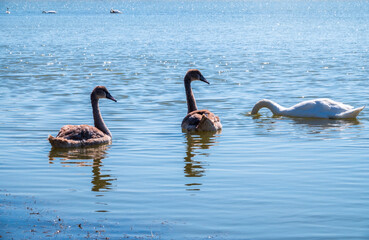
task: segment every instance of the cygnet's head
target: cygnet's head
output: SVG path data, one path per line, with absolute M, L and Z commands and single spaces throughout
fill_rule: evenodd
M 187 71 L 186 75 L 190 80 L 191 78 L 191 82 L 197 80 L 203 81 L 204 82 L 208 84 L 210 84 L 201 73 L 199 70 L 195 69 L 191 69 Z
M 95 97 L 99 99 L 102 98 L 106 98 L 111 100 L 117 102 L 117 101 L 109 92 L 105 86 L 99 86 L 95 87 L 91 94 L 91 97 L 95 96 Z

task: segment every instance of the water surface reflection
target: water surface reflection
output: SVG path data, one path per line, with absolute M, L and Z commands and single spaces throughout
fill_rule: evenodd
M 338 130 L 342 130 L 348 127 L 355 125 L 359 125 L 360 121 L 356 119 L 329 119 L 309 118 L 292 118 L 294 122 L 294 124 L 299 125 L 299 124 L 306 125 L 310 127 L 324 129 L 333 128 L 337 128 Z
M 287 117 L 275 116 L 269 117 L 253 116 L 253 119 L 258 127 L 265 129 L 269 132 L 278 132 L 282 131 L 285 133 L 289 132 L 289 134 L 292 132 L 297 134 L 301 137 L 301 130 L 307 134 L 317 134 L 320 136 L 328 137 L 331 135 L 337 137 L 335 133 L 343 131 L 348 128 L 357 126 L 361 124 L 359 120 L 355 119 L 331 119 L 309 118 L 299 118 Z M 288 122 L 288 126 L 284 125 Z
M 92 187 L 91 191 L 98 192 L 111 190 L 112 181 L 116 180 L 116 178 L 112 178 L 110 174 L 102 174 L 102 171 L 107 172 L 110 170 L 102 170 L 103 164 L 103 160 L 107 155 L 107 150 L 111 147 L 108 145 L 100 145 L 102 146 L 79 148 L 68 149 L 56 148 L 52 148 L 49 153 L 49 163 L 54 164 L 55 158 L 60 158 L 60 163 L 67 167 L 77 166 L 80 167 L 92 167 L 92 177 L 91 184 L 92 182 Z
M 184 168 L 184 176 L 187 178 L 199 178 L 205 175 L 205 167 L 207 164 L 202 161 L 198 159 L 199 157 L 196 158 L 197 155 L 209 157 L 210 153 L 205 151 L 217 143 L 216 138 L 219 136 L 215 133 L 209 132 L 204 132 L 202 133 L 185 133 L 187 147 L 186 148 L 186 155 L 184 158 L 185 167 Z M 200 190 L 199 186 L 203 185 L 198 181 L 195 182 L 195 179 L 192 179 L 190 183 L 184 184 L 188 187 L 187 190 L 192 191 L 198 191 Z

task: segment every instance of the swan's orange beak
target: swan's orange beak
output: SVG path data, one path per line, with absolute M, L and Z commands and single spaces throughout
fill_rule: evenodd
M 118 102 L 117 101 L 114 97 L 110 95 L 110 93 L 108 93 L 107 95 L 106 93 L 106 98 L 114 101 L 114 102 Z

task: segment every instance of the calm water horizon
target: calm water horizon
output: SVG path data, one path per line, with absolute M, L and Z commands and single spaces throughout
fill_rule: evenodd
M 248 114 L 259 99 L 267 98 L 287 107 L 302 101 L 317 98 L 329 98 L 357 107 L 369 105 L 369 1 L 167 1 L 31 1 L 0 1 L 0 94 L 0 236 L 5 239 L 79 239 L 83 238 L 102 239 L 271 239 L 368 239 L 369 214 L 369 117 L 367 108 L 354 120 L 331 120 L 276 117 L 264 108 L 258 118 Z M 96 85 L 105 85 L 118 102 L 100 100 L 100 107 L 103 117 L 113 136 L 112 145 L 90 148 L 64 150 L 51 148 L 47 138 L 49 134 L 55 136 L 62 126 L 68 124 L 93 124 L 89 94 Z M 223 127 L 220 133 L 182 133 L 181 122 L 187 112 L 183 78 L 189 68 L 198 68 L 211 84 L 194 81 L 192 85 L 199 109 L 210 110 L 220 117 Z M 109 14 L 111 8 L 121 10 L 123 14 Z M 41 14 L 45 10 L 55 10 L 58 14 Z M 4 14 L 8 7 L 11 14 Z

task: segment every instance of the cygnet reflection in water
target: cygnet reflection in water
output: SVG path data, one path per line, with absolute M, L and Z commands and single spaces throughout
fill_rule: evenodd
M 185 167 L 184 165 L 184 176 L 187 178 L 199 178 L 205 176 L 205 172 L 206 170 L 205 165 L 209 165 L 203 161 L 195 159 L 198 154 L 204 156 L 209 157 L 210 155 L 206 150 L 213 146 L 217 144 L 217 140 L 218 134 L 211 132 L 189 132 L 185 133 L 186 141 L 186 155 L 184 158 Z M 200 181 L 194 182 L 192 179 L 191 183 L 184 184 L 188 187 L 187 190 L 192 191 L 199 191 L 202 184 Z
M 107 156 L 107 152 L 110 147 L 109 145 L 101 145 L 99 146 L 79 148 L 55 148 L 53 147 L 49 153 L 49 163 L 54 164 L 55 159 L 60 158 L 60 162 L 63 166 L 68 167 L 76 166 L 81 167 L 92 167 L 92 178 L 91 182 L 93 186 L 92 187 L 91 191 L 97 192 L 111 190 L 112 181 L 116 180 L 116 178 L 112 178 L 110 174 L 102 174 L 103 162 L 102 160 Z M 110 170 L 103 170 L 105 172 Z

